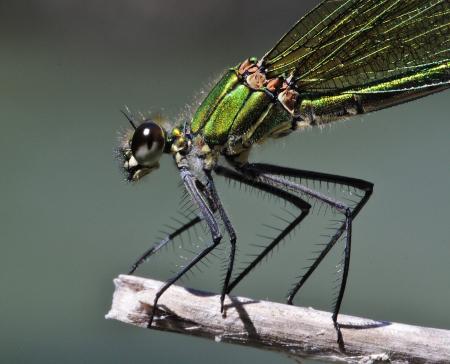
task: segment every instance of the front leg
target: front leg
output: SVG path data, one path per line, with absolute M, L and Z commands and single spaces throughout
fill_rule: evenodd
M 237 237 L 236 233 L 226 212 L 224 209 L 219 197 L 210 171 L 205 171 L 208 181 L 207 189 L 209 189 L 211 196 L 213 202 L 218 211 L 223 222 L 230 239 L 230 249 L 229 260 L 227 269 L 221 292 L 220 303 L 221 307 L 220 309 L 222 314 L 224 311 L 224 302 L 225 296 L 228 292 L 228 289 L 233 270 L 236 251 L 236 245 Z
M 173 242 L 176 237 L 187 231 L 203 220 L 200 217 L 196 216 L 169 234 L 163 239 L 158 242 L 150 248 L 138 258 L 129 270 L 128 274 L 132 275 L 141 264 L 142 264 L 153 255 L 159 251 L 165 246 L 170 243 Z
M 214 214 L 207 202 L 208 196 L 203 195 L 195 178 L 187 168 L 180 168 L 180 174 L 185 187 L 193 201 L 198 206 L 203 219 L 209 227 L 212 238 L 212 242 L 189 262 L 189 263 L 172 278 L 170 279 L 156 292 L 152 310 L 146 327 L 151 327 L 153 321 L 159 299 L 165 291 L 186 273 L 206 256 L 215 248 L 218 246 L 222 238 L 218 224 L 214 216 Z

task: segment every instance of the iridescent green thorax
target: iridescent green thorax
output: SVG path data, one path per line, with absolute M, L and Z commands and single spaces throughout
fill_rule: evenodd
M 245 106 L 247 100 L 251 93 L 250 87 L 240 83 L 220 100 L 209 119 L 204 126 L 203 133 L 207 143 L 213 145 L 223 145 L 228 139 L 230 137 L 229 132 L 238 114 Z
M 222 78 L 214 87 L 199 107 L 193 118 L 191 125 L 192 134 L 202 135 L 205 142 L 212 148 L 220 148 L 225 155 L 237 155 L 248 149 L 255 143 L 259 143 L 270 137 L 274 137 L 287 132 L 291 129 L 292 123 L 293 104 L 288 99 L 290 95 L 286 96 L 287 85 L 279 78 L 268 80 L 262 70 L 256 64 L 256 60 L 251 59 L 244 62 L 238 67 L 228 70 Z
M 235 87 L 239 80 L 238 76 L 234 69 L 230 69 L 214 87 L 198 108 L 191 123 L 191 131 L 196 134 L 200 129 L 204 127 L 213 112 L 217 106 L 224 97 L 228 93 Z

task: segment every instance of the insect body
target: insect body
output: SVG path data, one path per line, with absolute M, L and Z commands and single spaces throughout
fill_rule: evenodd
M 399 104 L 447 89 L 450 85 L 450 2 L 446 0 L 326 0 L 306 15 L 262 59 L 250 58 L 228 70 L 210 92 L 190 119 L 169 129 L 152 120 L 146 120 L 139 126 L 126 114 L 135 131 L 125 138 L 120 151 L 128 181 L 137 181 L 159 166 L 159 158 L 164 153 L 173 157 L 184 186 L 201 213 L 148 251 L 132 266 L 131 274 L 147 258 L 178 235 L 202 221 L 208 226 L 211 236 L 211 243 L 161 288 L 156 296 L 149 325 L 151 325 L 159 297 L 162 293 L 221 243 L 222 235 L 219 225 L 223 223 L 231 247 L 226 276 L 221 293 L 222 311 L 224 298 L 256 265 L 308 215 L 310 206 L 304 197 L 324 203 L 343 216 L 342 220 L 317 258 L 289 293 L 288 303 L 292 304 L 295 295 L 338 240 L 343 238 L 345 242 L 344 263 L 340 279 L 340 288 L 332 316 L 340 348 L 345 346 L 337 319 L 344 293 L 349 269 L 353 221 L 372 193 L 373 185 L 369 182 L 358 179 L 267 164 L 249 163 L 249 156 L 252 146 L 269 138 L 278 138 L 298 129 L 320 125 Z M 213 175 L 221 176 L 251 186 L 284 200 L 298 208 L 298 214 L 245 269 L 232 279 L 237 235 L 216 191 Z M 349 186 L 361 191 L 360 200 L 352 206 L 302 184 L 292 181 L 292 177 Z

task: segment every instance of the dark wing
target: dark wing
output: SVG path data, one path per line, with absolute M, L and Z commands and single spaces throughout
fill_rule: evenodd
M 283 75 L 287 77 L 292 75 L 298 92 L 323 94 L 336 91 L 355 90 L 377 83 L 406 76 L 434 66 L 448 64 L 444 72 L 439 75 L 439 79 L 427 80 L 430 84 L 443 84 L 450 82 L 450 0 L 326 0 L 301 19 L 279 42 L 275 47 L 264 56 L 262 63 L 270 77 Z

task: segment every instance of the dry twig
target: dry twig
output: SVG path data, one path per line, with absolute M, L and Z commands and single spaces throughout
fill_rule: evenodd
M 172 286 L 160 299 L 157 313 L 152 328 L 208 338 L 221 342 L 240 344 L 283 353 L 295 358 L 310 358 L 333 362 L 358 363 L 450 363 L 450 331 L 388 322 L 382 322 L 356 317 L 340 315 L 338 320 L 343 326 L 343 333 L 346 346 L 346 353 L 340 352 L 336 343 L 336 334 L 332 324 L 331 313 L 270 302 L 238 297 L 229 297 L 226 302 L 225 317 L 220 314 L 218 295 Z M 111 310 L 105 317 L 142 327 L 147 327 L 148 315 L 152 307 L 155 292 L 163 282 L 132 276 L 120 275 L 114 282 L 116 287 Z

